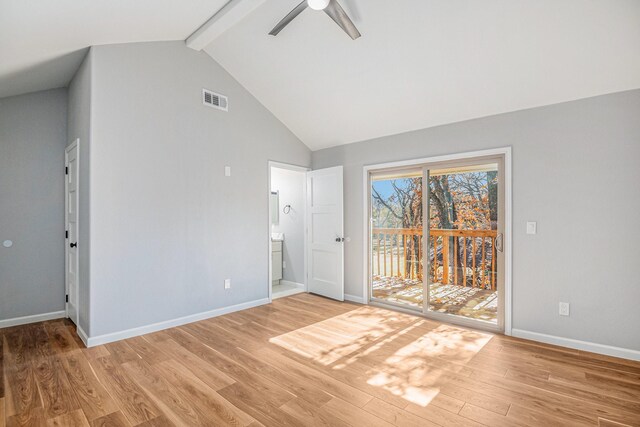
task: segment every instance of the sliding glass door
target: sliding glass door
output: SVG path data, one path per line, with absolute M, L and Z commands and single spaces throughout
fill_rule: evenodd
M 503 328 L 503 310 L 504 259 L 502 251 L 504 220 L 503 157 L 482 158 L 426 164 L 409 169 L 377 170 L 369 174 L 370 192 L 370 300 L 375 302 L 414 310 L 435 318 L 499 330 Z
M 422 240 L 423 236 L 423 173 L 421 168 L 395 171 L 385 171 L 371 176 L 371 273 L 372 299 L 421 311 L 424 303 Z

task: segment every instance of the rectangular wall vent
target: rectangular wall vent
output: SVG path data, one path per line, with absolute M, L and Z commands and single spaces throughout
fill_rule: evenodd
M 228 111 L 228 99 L 226 96 L 210 91 L 206 89 L 203 89 L 203 104 L 211 107 L 219 109 L 224 111 Z

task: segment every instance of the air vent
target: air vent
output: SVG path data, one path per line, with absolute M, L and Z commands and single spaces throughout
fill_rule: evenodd
M 211 107 L 219 109 L 224 111 L 228 111 L 228 99 L 226 96 L 219 94 L 213 92 L 205 89 L 203 89 L 203 104 Z

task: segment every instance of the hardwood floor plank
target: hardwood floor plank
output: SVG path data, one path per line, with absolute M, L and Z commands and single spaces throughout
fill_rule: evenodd
M 111 354 L 104 345 L 88 348 L 83 348 L 82 351 L 84 355 L 88 360 L 92 360 L 101 357 L 110 356 Z
M 172 427 L 175 425 L 165 416 L 163 415 L 150 420 L 138 425 L 137 427 Z
M 62 363 L 72 388 L 76 396 L 81 407 L 89 420 L 91 421 L 118 410 L 118 406 L 98 379 L 85 356 L 85 354 L 79 351 L 66 353 L 62 358 Z
M 301 426 L 305 425 L 287 412 L 281 410 L 279 406 L 270 401 L 266 395 L 251 387 L 241 382 L 237 382 L 224 388 L 219 391 L 220 395 L 237 407 L 257 420 L 267 426 Z
M 306 426 L 317 426 L 348 427 L 351 425 L 339 418 L 338 418 L 320 405 L 309 402 L 307 400 L 296 398 L 282 405 L 280 409 L 289 414 Z
M 164 379 L 151 369 L 147 362 L 141 360 L 125 363 L 122 366 L 131 376 L 147 393 L 154 401 L 169 420 L 178 425 L 191 425 L 214 426 L 221 422 L 208 416 L 190 402 L 190 399 L 186 397 Z
M 480 427 L 482 424 L 465 417 L 450 412 L 438 407 L 429 405 L 425 406 L 421 406 L 412 403 L 407 406 L 406 411 L 439 425 L 446 427 L 453 426 L 459 426 Z
M 81 407 L 75 394 L 72 389 L 60 359 L 56 356 L 50 356 L 48 357 L 42 357 L 33 361 L 35 377 L 42 400 L 45 418 L 52 418 L 80 409 Z
M 363 409 L 381 419 L 399 427 L 434 427 L 439 425 L 385 402 L 379 399 L 374 399 L 365 405 Z
M 206 414 L 206 418 L 216 421 L 215 425 L 230 425 L 247 426 L 254 422 L 254 418 L 240 410 L 222 397 L 215 391 L 210 388 L 196 376 L 182 365 L 172 360 L 168 360 L 155 365 L 151 369 L 159 376 L 161 376 L 165 379 L 177 389 L 183 393 L 186 398 Z
M 372 396 L 346 383 L 337 380 L 322 372 L 288 358 L 279 353 L 264 348 L 255 353 L 261 355 L 266 360 L 276 361 L 282 366 L 287 366 L 288 371 L 302 378 L 306 378 L 318 387 L 333 396 L 338 397 L 358 407 L 362 407 L 372 399 Z
M 25 344 L 21 338 L 15 335 L 11 336 L 4 334 L 4 359 L 5 395 L 5 407 L 6 417 L 30 412 L 38 409 L 42 409 L 42 401 L 37 386 L 33 369 L 31 364 L 27 359 L 31 358 L 30 354 L 25 354 Z M 13 344 L 12 349 L 9 341 Z
M 28 363 L 35 355 L 35 343 L 30 338 L 30 331 L 31 325 L 24 325 L 23 329 L 15 327 L 6 329 L 3 335 L 4 346 L 3 344 L 4 363 L 9 366 L 7 369 Z
M 235 380 L 222 371 L 209 364 L 174 341 L 170 338 L 160 342 L 156 342 L 156 346 L 171 354 L 174 360 L 180 363 L 197 376 L 202 381 L 215 391 L 234 383 Z
M 278 406 L 295 397 L 292 393 L 282 388 L 272 381 L 264 378 L 236 362 L 230 358 L 200 342 L 197 338 L 185 332 L 175 328 L 171 333 L 173 338 L 191 352 L 235 380 L 236 382 L 240 382 L 255 390 L 268 398 L 272 405 Z
M 5 399 L 4 397 L 0 397 L 0 427 L 5 427 L 6 425 L 6 416 L 5 403 Z M 0 339 L 1 341 L 1 337 L 0 335 Z
M 90 362 L 90 364 L 102 385 L 106 388 L 125 416 L 133 425 L 147 421 L 161 415 L 161 411 L 157 407 L 146 394 L 119 366 L 111 356 L 96 359 Z
M 117 411 L 95 419 L 91 423 L 91 427 L 131 427 L 132 425 L 126 418 L 121 411 Z
M 638 403 L 615 398 L 603 393 L 596 393 L 579 388 L 574 388 L 567 384 L 559 385 L 552 382 L 528 377 L 519 379 L 515 381 L 505 378 L 496 378 L 474 375 L 473 377 L 512 392 L 517 391 L 521 393 L 521 406 L 527 406 L 527 400 L 542 399 L 538 402 L 549 408 L 554 408 L 560 413 L 564 413 L 571 417 L 581 417 L 586 416 L 594 419 L 598 416 L 617 416 L 624 419 L 632 417 L 629 413 L 640 413 L 640 407 Z M 565 396 L 565 400 L 559 400 L 557 396 Z M 531 399 L 522 399 L 527 395 Z
M 125 363 L 131 361 L 135 361 L 140 359 L 140 357 L 129 345 L 126 341 L 120 341 L 111 343 L 105 345 L 105 347 L 109 352 L 111 357 L 115 363 L 120 364 Z
M 478 422 L 487 426 L 504 427 L 521 427 L 527 424 L 523 424 L 512 419 L 507 419 L 506 415 L 500 415 L 482 408 L 466 403 L 460 411 L 458 415 L 465 418 Z
M 65 324 L 64 320 L 48 322 L 44 324 L 45 329 L 49 337 L 50 344 L 55 354 L 63 354 L 71 351 L 75 351 L 81 348 L 77 343 L 70 332 L 68 327 Z
M 617 422 L 603 418 L 599 418 L 599 421 L 598 426 L 601 427 L 633 427 L 633 426 L 629 424 L 625 424 Z
M 126 340 L 125 343 L 143 360 L 150 364 L 154 364 L 171 358 L 171 356 L 158 348 L 157 346 L 147 340 L 143 337 L 135 337 Z
M 50 427 L 90 427 L 90 426 L 82 410 L 78 410 L 53 418 L 47 420 L 47 426 Z
M 583 426 L 594 425 L 594 422 L 581 420 L 564 418 L 565 419 L 559 418 L 549 413 L 535 410 L 515 404 L 509 409 L 507 416 L 507 420 L 515 420 L 522 425 L 543 425 L 547 426 L 551 425 L 574 426 Z
M 354 426 L 359 425 L 375 427 L 389 427 L 394 425 L 360 408 L 338 398 L 334 398 L 321 407 L 337 417 Z
M 42 408 L 36 408 L 34 409 L 20 414 L 14 415 L 8 417 L 6 423 L 7 427 L 39 427 L 46 426 L 46 420 L 44 416 Z

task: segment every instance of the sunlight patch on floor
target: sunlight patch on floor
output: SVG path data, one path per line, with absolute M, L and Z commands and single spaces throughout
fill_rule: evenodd
M 373 307 L 362 307 L 357 309 L 270 339 L 270 342 L 327 366 L 340 362 L 347 363 L 350 355 L 359 354 L 366 355 L 371 347 L 373 352 L 380 341 L 392 339 L 390 335 L 402 334 L 396 332 L 399 326 L 405 326 L 408 318 L 414 321 L 421 320 L 407 315 Z
M 417 405 L 426 406 L 439 394 L 444 375 L 460 373 L 464 367 L 492 338 L 492 334 L 436 323 L 426 319 L 369 306 L 351 311 L 270 339 L 270 342 L 322 365 L 337 369 L 345 369 L 358 360 L 371 367 L 361 375 L 366 384 L 377 387 Z M 443 366 L 447 362 L 446 371 Z
M 440 390 L 439 386 L 442 375 L 446 372 L 438 368 L 438 359 L 453 360 L 457 362 L 469 362 L 492 338 L 491 334 L 467 330 L 445 325 L 440 326 L 418 337 L 406 345 L 400 348 L 382 362 L 374 375 L 368 379 L 368 383 L 382 388 L 411 402 L 423 406 L 427 406 Z M 460 371 L 465 365 L 460 364 Z

